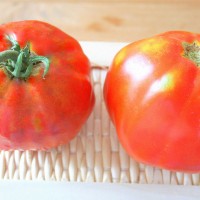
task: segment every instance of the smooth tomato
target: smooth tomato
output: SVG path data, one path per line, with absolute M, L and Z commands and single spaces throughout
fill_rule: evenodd
M 0 84 L 0 149 L 45 149 L 57 146 L 66 143 L 72 139 L 79 131 L 91 112 L 94 104 L 94 95 L 89 76 L 90 72 L 90 66 L 88 58 L 85 56 L 78 42 L 70 36 L 52 25 L 38 21 L 21 21 L 4 24 L 0 26 Z
M 166 169 L 190 172 L 196 172 L 200 171 L 200 68 L 200 35 L 192 33 L 179 31 L 172 31 L 150 38 L 141 40 L 133 43 L 123 48 L 116 56 L 108 73 L 105 81 L 104 92 L 105 101 L 112 120 L 115 126 L 121 143 L 130 156 L 141 162 Z

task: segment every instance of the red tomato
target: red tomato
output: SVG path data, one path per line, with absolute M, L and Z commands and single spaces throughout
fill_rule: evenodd
M 172 31 L 150 38 L 135 42 L 123 48 L 116 56 L 108 73 L 105 81 L 104 92 L 105 101 L 112 120 L 115 126 L 121 143 L 130 156 L 143 163 L 167 169 L 181 171 L 192 172 L 196 172 L 200 171 L 200 72 L 199 68 L 200 64 L 200 35 L 192 33 L 179 31 Z
M 90 65 L 88 60 L 77 41 L 57 28 L 49 24 L 38 21 L 21 21 L 4 24 L 0 26 L 0 84 L 0 149 L 45 149 L 57 146 L 66 143 L 74 137 L 79 131 L 91 112 L 94 104 L 94 95 L 89 77 L 90 69 Z

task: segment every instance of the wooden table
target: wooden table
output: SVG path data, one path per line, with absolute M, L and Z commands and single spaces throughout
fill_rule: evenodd
M 43 0 L 45 1 L 37 0 L 30 1 L 26 0 L 0 0 L 0 23 L 19 20 L 32 19 L 42 20 L 53 24 L 59 27 L 66 32 L 79 40 L 94 41 L 109 41 L 128 42 L 132 41 L 170 30 L 186 30 L 196 32 L 200 32 L 200 0 L 170 0 L 166 1 L 158 0 L 100 0 Z

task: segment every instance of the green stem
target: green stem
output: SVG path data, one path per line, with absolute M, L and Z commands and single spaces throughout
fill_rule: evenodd
M 6 38 L 10 41 L 12 45 L 11 50 L 14 50 L 19 52 L 21 48 L 20 47 L 20 46 L 14 37 L 14 35 L 7 35 Z
M 30 63 L 26 70 L 21 76 L 24 78 L 29 77 L 31 75 L 33 67 L 35 66 L 31 63 L 31 65 Z M 43 78 L 44 78 L 44 77 L 43 76 Z
M 48 58 L 41 56 L 36 55 L 30 51 L 30 43 L 28 42 L 25 47 L 21 50 L 20 46 L 16 40 L 11 35 L 6 38 L 11 42 L 12 46 L 10 50 L 8 50 L 0 52 L 0 68 L 4 67 L 4 68 L 12 78 L 19 78 L 26 79 L 31 76 L 32 73 L 33 75 L 33 69 L 37 69 L 37 65 L 42 62 L 44 67 L 43 79 L 45 77 L 49 70 L 49 68 L 50 62 Z
M 5 50 L 7 51 L 0 52 L 0 62 L 4 62 L 9 59 L 10 59 L 16 62 L 17 60 L 18 55 L 19 57 L 19 52 L 18 52 L 14 50 Z
M 16 62 L 14 71 L 12 73 L 13 76 L 17 78 L 20 78 L 21 69 L 22 69 L 23 62 L 22 59 L 23 61 L 23 56 L 24 52 L 21 52 L 18 57 Z
M 45 57 L 41 56 L 38 56 L 31 58 L 32 65 L 33 64 L 38 62 L 42 62 L 45 66 L 44 72 L 43 75 L 43 79 L 45 77 L 48 72 L 50 64 L 49 59 Z

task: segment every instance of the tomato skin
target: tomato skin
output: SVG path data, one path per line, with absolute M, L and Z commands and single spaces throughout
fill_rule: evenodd
M 8 150 L 13 149 L 48 149 L 68 142 L 75 137 L 87 119 L 93 108 L 95 99 L 89 76 L 90 72 L 90 64 L 88 59 L 84 54 L 78 42 L 74 39 L 57 28 L 49 24 L 43 22 L 31 20 L 7 23 L 0 26 L 0 52 L 10 48 L 10 43 L 6 40 L 5 35 L 10 34 L 14 34 L 19 44 L 23 47 L 28 42 L 30 42 L 31 50 L 38 55 L 45 56 L 50 59 L 50 68 L 44 80 L 42 77 L 43 69 L 38 70 L 37 74 L 31 76 L 25 81 L 17 79 L 11 79 L 0 69 L 0 149 Z
M 200 70 L 194 62 L 184 56 L 183 42 L 192 43 L 195 41 L 200 42 L 200 35 L 192 33 L 180 31 L 172 31 L 149 38 L 135 42 L 121 49 L 115 57 L 106 77 L 104 88 L 104 97 L 107 108 L 115 127 L 121 143 L 130 156 L 143 163 L 171 170 L 189 172 L 200 172 L 200 80 Z

